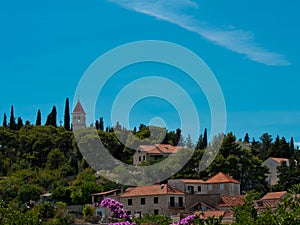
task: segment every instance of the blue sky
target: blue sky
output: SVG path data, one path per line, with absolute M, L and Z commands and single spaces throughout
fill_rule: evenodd
M 76 88 L 82 76 L 91 63 L 104 53 L 120 45 L 135 41 L 146 40 L 162 40 L 176 43 L 189 49 L 202 58 L 214 73 L 222 89 L 226 103 L 227 117 L 227 131 L 232 131 L 240 138 L 247 132 L 253 137 L 257 138 L 266 131 L 273 135 L 283 135 L 288 139 L 292 136 L 300 143 L 300 125 L 299 82 L 300 66 L 299 45 L 300 33 L 299 26 L 300 16 L 298 12 L 300 2 L 295 0 L 287 1 L 280 0 L 268 1 L 249 0 L 244 1 L 164 0 L 88 0 L 47 0 L 9 1 L 5 0 L 0 2 L 0 60 L 1 86 L 0 117 L 4 112 L 9 116 L 10 106 L 14 105 L 15 115 L 35 123 L 37 109 L 41 109 L 43 121 L 53 106 L 57 105 L 59 121 L 63 118 L 64 103 L 66 96 L 73 100 Z M 110 109 L 117 94 L 123 87 L 134 80 L 147 75 L 157 75 L 166 77 L 181 85 L 195 100 L 200 115 L 202 130 L 210 125 L 210 111 L 205 97 L 185 75 L 173 68 L 157 64 L 145 64 L 128 67 L 114 75 L 103 89 L 96 108 L 96 117 L 104 116 L 106 122 L 110 121 Z M 163 117 L 169 129 L 173 129 L 180 125 L 176 109 L 170 104 L 162 99 L 154 98 L 147 98 L 140 101 L 132 110 L 130 120 L 132 126 L 149 122 L 154 116 Z

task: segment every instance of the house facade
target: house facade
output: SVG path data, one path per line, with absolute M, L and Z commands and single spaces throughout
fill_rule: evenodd
M 149 185 L 130 188 L 126 189 L 124 193 L 118 196 L 118 201 L 122 203 L 127 210 L 129 214 L 137 216 L 141 216 L 145 214 L 150 214 L 171 216 L 179 213 L 185 209 L 185 194 L 174 187 L 171 187 L 167 184 L 156 184 L 154 185 Z
M 169 144 L 157 144 L 153 145 L 140 145 L 137 150 L 133 157 L 133 161 L 134 165 L 139 165 L 143 162 L 146 162 L 150 160 L 150 159 L 157 160 L 167 156 L 178 152 L 178 150 L 183 149 L 183 147 L 181 146 L 173 146 Z
M 222 196 L 235 196 L 240 195 L 240 182 L 232 178 L 224 173 L 220 172 L 206 181 L 199 179 L 177 179 L 169 180 L 168 184 L 175 187 L 179 190 L 185 193 L 186 197 L 186 204 L 187 210 L 193 211 L 200 210 L 204 204 L 206 208 L 217 208 L 217 204 L 218 204 Z
M 278 172 L 277 167 L 279 166 L 284 162 L 286 162 L 288 166 L 289 164 L 289 159 L 285 158 L 280 158 L 270 157 L 262 163 L 262 166 L 266 166 L 269 170 L 269 172 L 267 175 L 266 182 L 271 186 L 273 186 L 277 184 L 279 180 L 278 176 Z

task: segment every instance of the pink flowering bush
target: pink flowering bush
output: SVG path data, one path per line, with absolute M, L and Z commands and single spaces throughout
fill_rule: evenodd
M 136 225 L 136 223 L 131 221 L 132 220 L 131 216 L 127 215 L 127 212 L 125 208 L 124 210 L 124 205 L 119 202 L 115 200 L 110 198 L 106 198 L 99 204 L 104 207 L 108 208 L 113 212 L 115 217 L 121 221 L 109 224 L 110 225 Z M 184 218 L 179 222 L 174 225 L 192 225 L 201 224 L 205 225 L 208 224 L 212 224 L 217 225 L 215 224 L 220 224 L 220 220 L 216 220 L 213 218 L 209 218 L 214 220 L 210 221 L 211 220 L 204 220 L 203 218 L 197 217 L 194 215 L 188 215 L 188 216 Z
M 126 221 L 122 221 L 111 224 L 109 225 L 137 225 L 133 222 L 132 224 L 131 222 L 131 218 L 127 213 L 126 209 L 124 209 L 124 205 L 119 202 L 115 200 L 110 198 L 105 198 L 107 199 L 102 200 L 100 204 L 101 204 L 101 206 L 108 208 L 114 213 L 115 217 L 125 220 Z

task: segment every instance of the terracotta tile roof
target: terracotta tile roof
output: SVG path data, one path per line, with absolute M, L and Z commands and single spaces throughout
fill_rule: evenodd
M 140 145 L 139 148 L 141 150 L 147 152 L 147 154 L 168 154 L 177 153 L 178 151 L 179 150 L 183 148 L 182 146 L 174 146 L 167 144 L 157 144 L 153 145 Z
M 283 199 L 281 198 L 285 197 L 285 196 L 287 192 L 285 191 L 281 191 L 283 192 L 270 192 L 263 196 L 261 199 L 262 200 L 278 199 Z
M 104 195 L 102 196 L 106 195 L 115 194 L 113 193 L 121 192 L 121 190 L 119 189 L 116 189 L 108 191 L 105 192 L 93 193 L 92 196 L 99 196 Z
M 80 101 L 79 99 L 73 111 L 73 113 L 84 113 L 85 115 L 85 112 L 80 102 Z
M 254 207 L 257 209 L 274 208 L 277 208 L 280 202 L 280 200 L 278 199 L 270 199 L 266 200 L 255 200 L 254 203 Z
M 173 194 L 180 195 L 184 195 L 184 193 L 178 190 L 174 187 L 168 186 L 167 184 L 161 185 L 157 184 L 155 185 L 150 185 L 127 188 L 125 192 L 119 196 L 122 197 L 130 197 L 141 196 L 158 195 Z
M 210 178 L 211 179 L 206 180 L 206 183 L 235 183 L 239 184 L 240 182 L 230 177 L 227 174 L 220 172 L 219 173 Z
M 220 204 L 219 202 L 218 207 L 234 207 L 238 205 L 243 205 L 244 203 L 243 199 L 245 198 L 245 195 L 239 195 L 237 196 L 225 196 L 221 197 Z
M 283 161 L 287 161 L 290 159 L 284 158 L 283 158 L 269 157 L 271 158 L 271 159 L 279 163 L 282 163 Z
M 167 144 L 155 144 L 156 147 L 162 152 L 166 154 L 168 154 L 177 153 L 178 151 L 179 150 L 183 148 L 182 146 L 174 146 Z
M 140 145 L 139 148 L 141 150 L 147 152 L 147 154 L 160 154 L 162 153 L 158 150 L 160 149 L 155 148 L 157 147 L 153 145 Z
M 200 179 L 179 179 L 183 182 L 186 183 L 204 183 L 206 182 Z
M 206 211 L 200 212 L 198 211 L 194 213 L 194 215 L 206 218 L 213 217 L 218 218 L 225 215 L 225 211 Z

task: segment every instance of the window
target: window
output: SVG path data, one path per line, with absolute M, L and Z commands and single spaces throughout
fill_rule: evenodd
M 178 203 L 179 207 L 183 207 L 183 197 L 179 197 L 178 199 Z
M 139 161 L 141 161 L 141 157 L 139 157 Z
M 158 197 L 154 197 L 154 204 L 158 204 Z
M 201 186 L 198 186 L 198 192 L 201 192 Z
M 132 205 L 132 199 L 128 199 L 128 205 Z
M 170 207 L 175 207 L 175 198 L 174 197 L 170 197 Z
M 208 186 L 208 190 L 211 191 L 212 189 L 212 184 L 209 184 Z
M 159 210 L 158 209 L 154 209 L 154 215 L 159 215 Z
M 145 198 L 141 198 L 141 205 L 145 205 L 146 203 L 146 202 Z
M 224 190 L 224 184 L 220 184 L 220 190 Z
M 144 154 L 143 158 L 144 162 L 146 160 L 145 156 Z
M 194 194 L 194 186 L 188 186 L 188 190 L 189 194 Z

